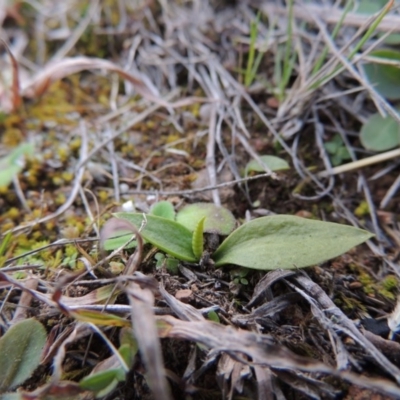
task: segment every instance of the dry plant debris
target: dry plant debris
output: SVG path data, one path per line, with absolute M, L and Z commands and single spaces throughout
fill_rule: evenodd
M 0 358 L 7 357 L 9 364 L 0 362 L 0 397 L 11 399 L 93 398 L 116 399 L 245 399 L 400 398 L 399 306 L 394 313 L 400 276 L 399 180 L 399 151 L 382 144 L 383 153 L 360 140 L 360 130 L 370 119 L 387 121 L 397 133 L 400 125 L 399 98 L 386 98 L 365 68 L 367 64 L 384 72 L 398 67 L 400 17 L 398 1 L 377 1 L 369 14 L 356 7 L 372 7 L 368 1 L 286 1 L 148 0 L 88 1 L 0 1 L 1 52 L 0 57 L 0 316 Z M 100 245 L 115 228 L 112 212 L 148 212 L 159 200 L 168 200 L 176 210 L 200 200 L 230 209 L 239 224 L 261 216 L 287 214 L 353 225 L 375 233 L 375 238 L 328 263 L 302 270 L 264 272 L 232 266 L 215 269 L 210 263 L 181 263 L 144 242 L 137 228 L 125 221 L 123 227 L 131 236 L 127 245 L 108 253 Z M 385 131 L 391 147 L 399 145 L 398 138 Z M 273 172 L 271 158 L 281 166 Z M 22 346 L 9 339 L 15 334 Z

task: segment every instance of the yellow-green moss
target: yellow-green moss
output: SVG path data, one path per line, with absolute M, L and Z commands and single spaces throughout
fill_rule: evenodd
M 368 203 L 365 201 L 361 201 L 358 207 L 354 210 L 354 214 L 358 217 L 361 218 L 365 216 L 369 215 L 370 210 L 369 209 Z

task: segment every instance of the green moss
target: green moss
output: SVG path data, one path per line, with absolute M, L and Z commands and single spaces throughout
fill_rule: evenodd
M 360 218 L 369 215 L 370 212 L 368 204 L 366 201 L 362 201 L 359 205 L 354 211 L 354 214 Z
M 388 275 L 387 278 L 386 276 L 382 282 L 382 285 L 385 290 L 392 291 L 397 291 L 398 285 L 398 279 L 393 275 Z

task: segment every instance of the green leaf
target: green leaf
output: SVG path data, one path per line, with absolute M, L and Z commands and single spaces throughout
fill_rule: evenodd
M 285 269 L 295 269 L 315 265 L 340 255 L 357 245 L 374 236 L 369 232 L 349 226 L 333 223 L 311 220 L 299 217 L 287 215 L 278 215 L 259 218 L 244 224 L 224 240 L 213 256 L 216 266 L 221 266 L 225 264 L 234 264 L 249 268 L 264 270 Z
M 392 116 L 382 117 L 378 112 L 370 117 L 362 127 L 360 134 L 360 139 L 363 146 L 367 149 L 377 151 L 387 151 L 400 145 L 400 125 Z
M 208 311 L 207 317 L 208 319 L 217 323 L 220 323 L 220 319 L 218 315 L 215 311 L 210 311 L 209 313 Z
M 235 227 L 236 221 L 232 213 L 228 210 L 226 208 L 217 206 L 211 203 L 193 203 L 195 204 L 188 205 L 182 208 L 177 214 L 176 219 L 178 223 L 184 226 L 191 231 L 194 231 L 200 219 L 205 217 L 204 226 L 204 232 L 214 232 L 223 235 L 229 235 Z
M 11 182 L 14 176 L 21 171 L 23 167 L 23 163 L 21 161 L 22 158 L 27 155 L 32 155 L 34 151 L 34 147 L 30 144 L 25 143 L 20 145 L 16 148 L 7 156 L 1 159 L 0 160 L 0 186 L 8 186 Z
M 148 242 L 163 251 L 181 260 L 192 262 L 196 262 L 196 258 L 192 250 L 192 233 L 186 228 L 180 224 L 174 221 L 152 215 L 146 215 L 147 222 L 141 232 L 142 237 Z M 142 213 L 126 213 L 123 212 L 114 214 L 118 218 L 125 219 L 134 225 L 139 229 L 144 218 Z
M 400 34 L 396 33 L 394 33 L 389 35 L 384 39 L 384 43 L 388 44 L 389 45 L 396 45 L 400 44 Z
M 369 14 L 367 15 L 373 14 L 378 12 L 386 5 L 387 1 L 388 0 L 361 0 L 359 3 L 358 7 L 356 12 L 360 14 Z
M 138 345 L 133 333 L 132 328 L 122 328 L 120 332 L 120 343 L 119 352 L 127 365 L 130 369 L 132 367 L 136 355 L 138 351 Z
M 400 99 L 400 69 L 398 66 L 378 63 L 365 63 L 363 66 L 364 71 L 369 81 L 381 95 L 391 100 L 395 100 Z M 387 49 L 380 49 L 370 53 L 370 56 L 396 61 L 400 61 L 400 52 L 398 51 Z
M 150 214 L 168 219 L 173 220 L 175 220 L 175 214 L 176 214 L 173 206 L 171 202 L 167 201 L 161 201 L 154 204 L 153 205 L 150 210 Z
M 1 356 L 0 369 L 0 393 L 10 389 L 22 383 L 29 378 L 40 363 L 41 355 L 46 339 L 46 332 L 42 324 L 34 319 L 26 319 L 12 326 L 0 340 L 0 352 Z
M 0 257 L 4 255 L 6 253 L 6 249 L 7 250 L 12 238 L 12 232 L 8 232 L 10 233 L 6 234 L 2 241 L 0 243 Z M 2 266 L 0 263 L 0 268 L 2 268 Z
M 71 316 L 80 321 L 91 323 L 98 325 L 123 327 L 130 326 L 130 322 L 123 318 L 115 315 L 101 312 L 96 310 L 78 309 L 70 312 Z
M 119 248 L 129 241 L 130 238 L 132 238 L 133 233 L 125 230 L 120 232 L 119 232 L 117 236 L 110 238 L 106 239 L 103 244 L 104 250 L 109 251 L 115 250 Z M 125 249 L 129 249 L 133 248 L 137 246 L 137 242 L 138 241 L 134 240 L 128 244 L 125 248 Z
M 194 231 L 192 241 L 192 249 L 194 254 L 199 261 L 204 251 L 204 222 L 206 217 L 203 217 L 198 223 Z
M 106 394 L 111 392 L 115 387 L 115 383 L 121 382 L 125 380 L 126 372 L 121 368 L 112 369 L 98 372 L 83 378 L 79 383 L 79 385 L 82 389 L 97 392 L 103 391 L 105 389 L 109 389 Z
M 286 170 L 290 168 L 289 164 L 283 159 L 275 156 L 268 155 L 260 156 L 261 161 L 272 171 Z M 246 165 L 245 172 L 246 177 L 249 172 L 265 172 L 265 168 L 256 160 L 252 160 Z

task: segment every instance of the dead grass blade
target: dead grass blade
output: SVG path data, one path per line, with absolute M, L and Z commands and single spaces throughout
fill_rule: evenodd
M 287 293 L 282 295 L 278 296 L 256 308 L 249 314 L 244 315 L 242 314 L 237 314 L 232 317 L 232 322 L 241 325 L 245 325 L 257 322 L 262 320 L 268 317 L 277 314 L 289 306 L 297 303 L 302 297 L 297 293 Z
M 254 371 L 257 382 L 257 386 L 258 398 L 260 400 L 274 400 L 274 389 L 272 379 L 272 374 L 270 369 L 266 367 L 262 367 L 257 365 L 254 367 Z
M 11 85 L 9 89 L 11 93 L 11 97 L 7 95 L 8 88 L 0 88 L 0 109 L 6 112 L 10 112 L 17 109 L 21 105 L 21 101 L 19 75 L 19 70 L 17 61 L 15 58 L 6 42 L 0 38 L 0 41 L 3 45 L 7 52 L 10 58 L 11 62 L 11 67 L 12 76 Z
M 205 320 L 205 319 L 200 311 L 188 304 L 186 304 L 178 300 L 173 296 L 167 292 L 161 283 L 159 290 L 164 299 L 171 309 L 180 319 L 190 321 L 201 321 Z
M 157 317 L 160 337 L 165 337 L 188 340 L 200 343 L 215 352 L 226 352 L 232 357 L 246 364 L 266 366 L 276 369 L 320 373 L 336 376 L 356 385 L 374 390 L 393 396 L 400 396 L 400 387 L 387 380 L 370 378 L 344 371 L 339 371 L 320 362 L 302 357 L 291 352 L 283 346 L 275 344 L 267 336 L 240 330 L 236 330 L 210 321 L 182 321 L 170 316 Z M 250 361 L 246 360 L 247 356 Z
M 288 270 L 274 270 L 276 271 L 271 271 L 264 275 L 264 276 L 257 284 L 254 289 L 253 294 L 251 299 L 247 305 L 247 309 L 253 307 L 265 301 L 266 298 L 268 298 L 268 291 L 272 284 L 281 279 L 294 275 L 297 272 Z
M 374 358 L 375 362 L 379 365 L 389 374 L 394 377 L 400 385 L 400 369 L 392 363 L 358 330 L 353 321 L 352 321 L 338 308 L 318 284 L 314 283 L 310 278 L 303 274 L 294 278 L 296 282 L 306 290 L 314 300 L 318 303 L 324 312 L 327 312 L 334 317 L 335 325 L 337 330 L 344 332 L 355 340 L 358 344 L 362 346 L 369 355 Z M 307 295 L 305 296 L 306 300 L 310 301 Z
M 42 293 L 32 289 L 26 286 L 22 280 L 18 280 L 13 278 L 7 274 L 2 272 L 0 272 L 0 287 L 4 287 L 13 285 L 14 286 L 22 290 L 23 291 L 25 291 L 34 298 L 52 307 L 56 307 L 56 303 L 49 299 L 48 299 L 46 295 Z
M 115 285 L 111 284 L 112 285 L 106 285 L 94 290 L 83 296 L 77 297 L 70 297 L 62 295 L 59 300 L 66 306 L 83 306 L 99 304 L 103 304 L 107 302 L 111 302 L 122 292 L 119 290 L 115 290 Z M 48 296 L 50 299 L 52 295 L 49 294 Z
M 127 285 L 126 291 L 131 305 L 132 324 L 135 338 L 137 339 L 139 350 L 146 369 L 146 380 L 153 393 L 155 399 L 161 399 L 170 400 L 171 398 L 169 387 L 166 379 L 163 360 L 156 322 L 153 310 L 154 297 L 151 291 L 145 288 L 141 288 L 138 284 L 132 282 Z
M 12 324 L 14 324 L 27 318 L 27 313 L 33 298 L 32 294 L 25 290 L 24 290 L 21 295 L 20 299 L 18 303 L 18 307 L 13 315 Z M 24 287 L 27 289 L 36 291 L 38 284 L 38 279 L 32 278 L 26 280 Z
M 198 101 L 202 102 L 207 101 L 203 98 L 199 98 L 195 97 L 191 98 L 183 99 L 172 104 L 162 99 L 156 91 L 147 85 L 140 75 L 135 75 L 131 72 L 127 72 L 116 64 L 110 61 L 102 59 L 81 56 L 79 57 L 66 58 L 49 64 L 43 70 L 26 82 L 25 82 L 21 91 L 21 95 L 27 98 L 37 98 L 45 93 L 52 83 L 73 74 L 86 70 L 92 70 L 99 69 L 116 73 L 123 79 L 134 85 L 136 91 L 144 98 L 166 108 L 186 106 L 194 103 Z
M 222 354 L 218 362 L 217 371 L 217 379 L 222 389 L 222 396 L 224 399 L 231 400 L 235 392 L 239 393 L 243 393 L 244 380 L 251 375 L 251 371 L 249 365 L 244 364 L 238 361 L 233 359 L 226 354 Z
M 35 98 L 41 96 L 49 87 L 52 83 L 73 74 L 86 70 L 100 69 L 112 72 L 116 72 L 122 78 L 128 81 L 134 85 L 139 94 L 146 98 L 167 107 L 167 103 L 160 99 L 145 83 L 141 78 L 125 71 L 117 65 L 107 60 L 96 58 L 84 57 L 80 57 L 66 58 L 49 64 L 40 72 L 24 85 L 22 89 L 22 95 L 28 98 Z

